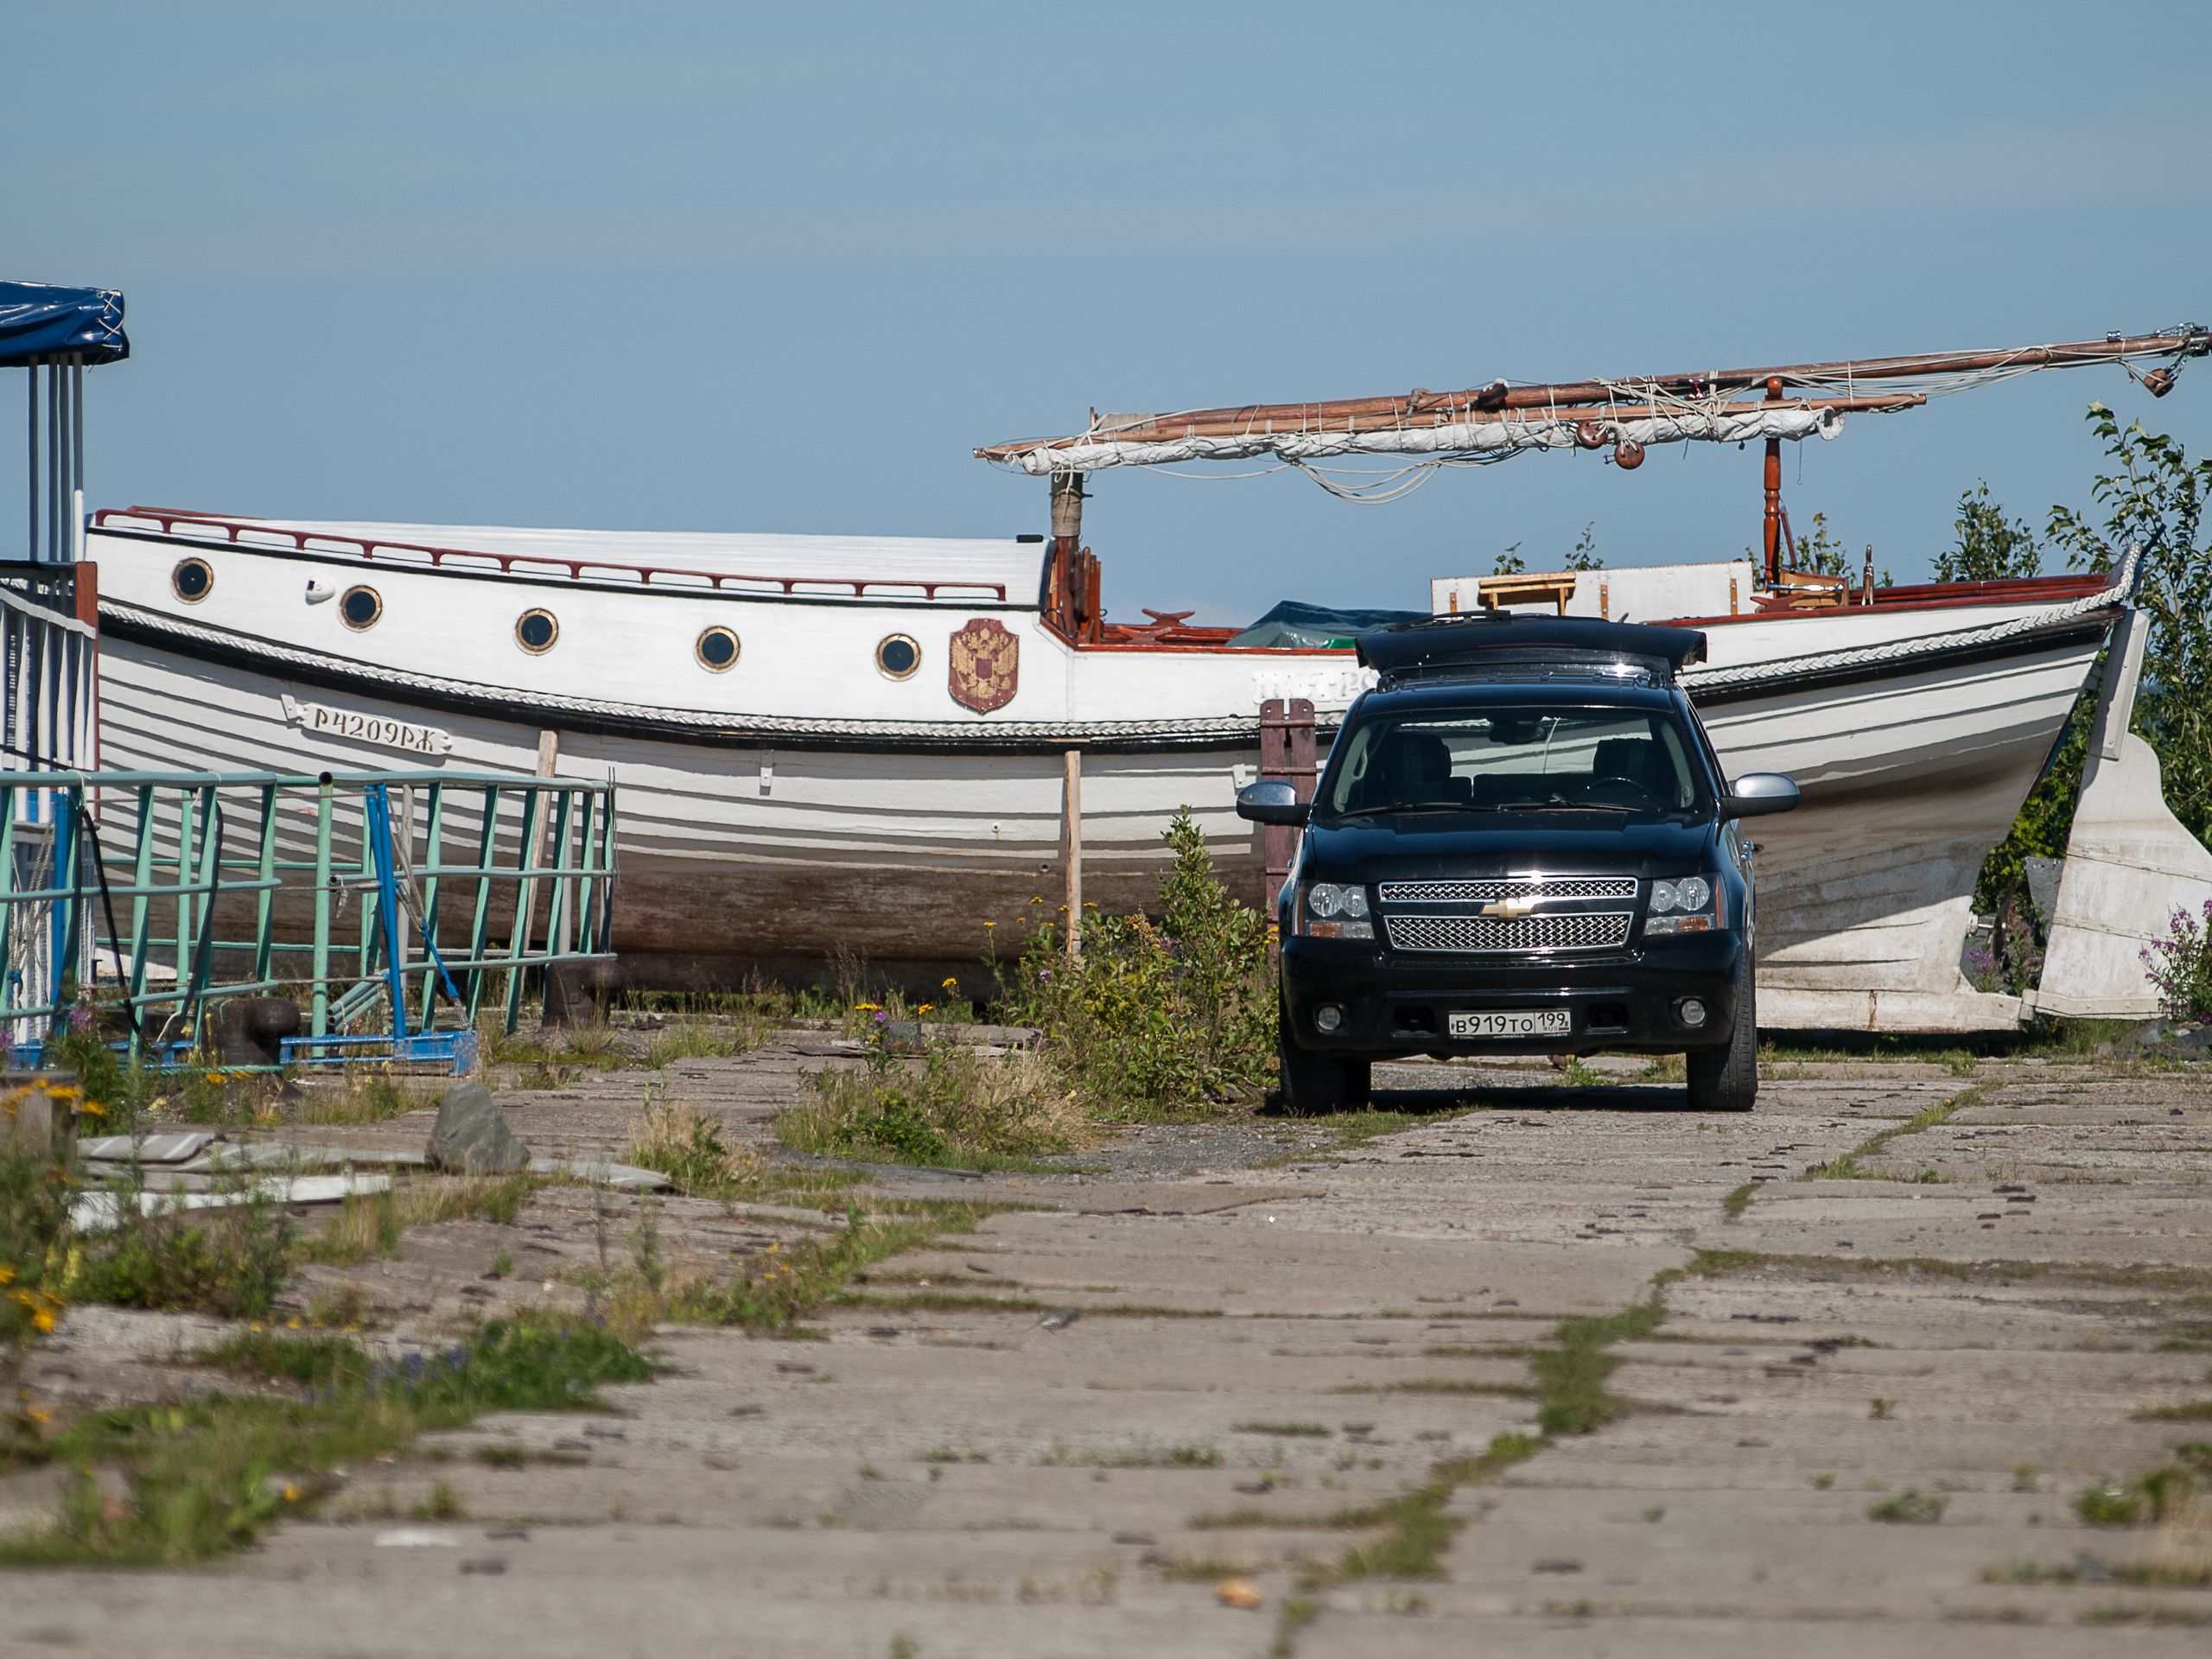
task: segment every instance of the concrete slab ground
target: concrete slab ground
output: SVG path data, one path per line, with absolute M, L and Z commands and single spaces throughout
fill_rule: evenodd
M 499 1415 L 349 1479 L 317 1521 L 284 1526 L 252 1553 L 199 1573 L 8 1573 L 0 1652 L 323 1656 L 396 1653 L 950 1659 L 954 1656 L 1695 1656 L 2199 1654 L 2212 1644 L 2212 1590 L 2131 1584 L 2131 1565 L 2212 1567 L 2212 1529 L 2110 1529 L 2076 1519 L 2075 1493 L 2158 1465 L 2212 1425 L 2139 1414 L 2212 1402 L 2212 1071 L 1986 1062 L 1968 1078 L 1929 1065 L 1777 1067 L 1749 1117 L 1700 1116 L 1625 1066 L 1579 1089 L 1535 1069 L 1382 1068 L 1383 1104 L 1419 1109 L 1415 1126 L 1334 1154 L 1327 1134 L 1265 1119 L 1206 1133 L 1147 1129 L 1091 1173 L 905 1182 L 1025 1206 L 879 1267 L 809 1341 L 670 1326 L 657 1334 L 666 1376 L 613 1391 L 614 1416 Z M 1556 1351 L 1558 1320 L 1611 1314 L 1656 1294 L 1666 1319 L 1611 1350 L 1622 1414 L 1592 1433 L 1554 1434 L 1528 1460 L 1438 1487 L 1449 1538 L 1423 1579 L 1346 1576 L 1346 1554 L 1391 1535 L 1375 1511 L 1506 1434 L 1539 1432 L 1531 1354 Z M 512 1229 L 472 1222 L 418 1230 L 377 1294 L 420 1322 L 460 1312 L 479 1256 L 532 1241 L 551 1279 L 607 1221 L 572 1191 L 541 1196 Z M 613 1156 L 644 1097 L 635 1073 L 609 1073 L 540 1093 L 511 1117 L 540 1153 Z M 740 1060 L 683 1062 L 657 1081 L 756 1141 L 810 1059 L 769 1050 Z M 676 1200 L 664 1225 L 694 1261 L 729 1261 L 766 1248 L 785 1223 Z M 135 1376 L 160 1379 L 194 1329 L 133 1325 Z M 460 1503 L 449 1520 L 399 1520 L 442 1481 Z M 1224 1605 L 1217 1587 L 1233 1576 L 1257 1587 L 1258 1608 Z M 1080 1311 L 1063 1329 L 1039 1325 L 1039 1305 Z

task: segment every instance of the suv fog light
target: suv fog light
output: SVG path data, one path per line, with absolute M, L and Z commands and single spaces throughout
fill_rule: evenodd
M 1694 1029 L 1700 1027 L 1707 1022 L 1707 1012 L 1703 1001 L 1695 998 L 1686 998 L 1678 1003 L 1676 1011 L 1679 1020 L 1685 1027 Z
M 1337 1004 L 1322 1005 L 1315 1011 L 1314 1022 L 1317 1030 L 1325 1034 L 1332 1034 L 1341 1029 L 1344 1022 L 1344 1009 Z

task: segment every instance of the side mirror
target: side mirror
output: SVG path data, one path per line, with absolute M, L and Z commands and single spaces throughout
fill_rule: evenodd
M 1278 779 L 1264 779 L 1244 787 L 1237 794 L 1236 805 L 1238 815 L 1248 821 L 1271 825 L 1304 826 L 1310 815 L 1310 804 L 1298 800 L 1292 783 Z
M 1728 798 L 1721 804 L 1724 816 L 1738 818 L 1768 815 L 1792 810 L 1799 804 L 1800 791 L 1793 779 L 1784 774 L 1771 772 L 1753 772 L 1741 775 L 1733 780 Z

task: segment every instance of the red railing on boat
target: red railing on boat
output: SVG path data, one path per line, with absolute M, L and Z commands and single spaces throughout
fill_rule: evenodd
M 936 601 L 941 590 L 970 601 L 986 594 L 1002 603 L 1007 599 L 1004 584 L 981 581 L 808 576 L 776 577 L 638 565 L 596 559 L 570 559 L 543 554 L 507 554 L 361 537 L 323 531 L 297 529 L 265 522 L 232 520 L 190 512 L 134 506 L 125 509 L 101 509 L 92 517 L 94 528 L 107 528 L 112 521 L 141 521 L 159 524 L 162 535 L 176 535 L 175 525 L 219 533 L 226 543 L 249 549 L 288 541 L 296 552 L 331 552 L 351 550 L 365 562 L 374 562 L 381 550 L 391 563 L 410 563 L 417 558 L 389 559 L 391 555 L 417 556 L 434 568 L 452 563 L 496 567 L 502 574 L 546 574 L 564 569 L 570 580 L 582 582 L 587 570 L 637 581 L 641 586 L 733 588 L 740 591 L 772 588 L 786 595 L 842 592 L 857 598 L 874 593 L 893 597 L 919 591 L 927 601 Z

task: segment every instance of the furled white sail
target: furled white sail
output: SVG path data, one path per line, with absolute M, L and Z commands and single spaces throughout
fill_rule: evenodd
M 1529 450 L 1705 441 L 1731 442 L 1769 439 L 1834 438 L 1843 429 L 1844 413 L 1834 408 L 1788 404 L 1770 408 L 1717 404 L 1703 408 L 1688 405 L 1663 415 L 1608 419 L 1601 410 L 1503 411 L 1484 418 L 1359 429 L 1254 429 L 1246 433 L 1128 440 L 1103 434 L 1029 448 L 1005 457 L 1011 464 L 1033 475 L 1090 472 L 1117 466 L 1235 460 L 1271 454 L 1287 461 L 1300 462 L 1344 455 L 1495 456 Z

